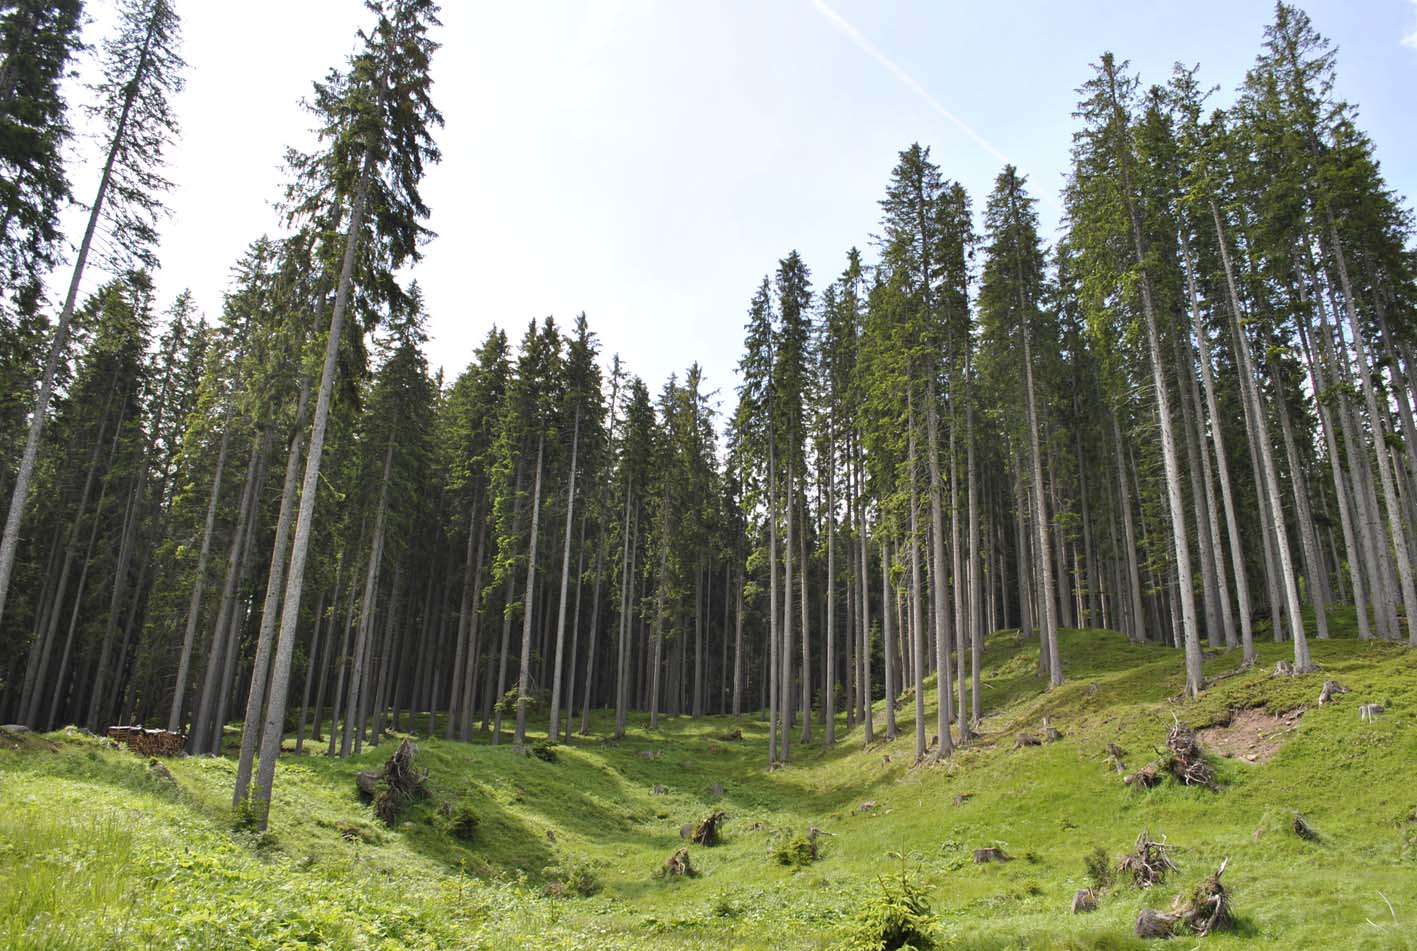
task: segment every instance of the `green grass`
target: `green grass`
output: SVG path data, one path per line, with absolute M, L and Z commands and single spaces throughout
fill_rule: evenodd
M 168 760 L 175 784 L 154 775 L 144 760 L 72 731 L 0 744 L 0 947 L 11 949 L 188 948 L 416 948 L 798 949 L 843 947 L 853 917 L 906 858 L 934 913 L 942 948 L 1143 948 L 1130 929 L 1140 906 L 1166 907 L 1226 859 L 1239 929 L 1175 947 L 1417 949 L 1417 695 L 1417 651 L 1347 638 L 1311 643 L 1320 674 L 1273 680 L 1268 672 L 1290 649 L 1265 641 L 1256 670 L 1219 679 L 1198 701 L 1180 701 L 1183 673 L 1176 651 L 1130 644 L 1112 631 L 1066 631 L 1062 637 L 1067 683 L 1045 693 L 1036 677 L 1037 648 L 1009 631 L 989 637 L 985 660 L 985 737 L 944 765 L 913 766 L 913 706 L 900 710 L 901 739 L 862 749 L 860 730 L 839 722 L 837 747 L 794 744 L 792 765 L 765 770 L 766 725 L 756 718 L 664 719 L 654 735 L 639 721 L 622 743 L 608 742 L 609 720 L 596 719 L 597 735 L 558 747 L 554 763 L 489 745 L 420 740 L 417 763 L 429 770 L 430 795 L 387 830 L 355 796 L 354 772 L 379 766 L 391 743 L 345 761 L 310 755 L 281 762 L 270 834 L 242 832 L 228 803 L 235 765 L 228 757 Z M 1163 786 L 1133 793 L 1103 760 L 1109 741 L 1127 750 L 1130 769 L 1151 759 L 1173 720 L 1204 727 L 1240 706 L 1286 710 L 1310 707 L 1276 757 L 1264 764 L 1216 759 L 1219 792 Z M 1143 828 L 1171 843 L 1182 873 L 1148 893 L 1113 884 L 1091 916 L 1067 913 L 1074 890 L 1088 884 L 1084 858 L 1097 847 L 1119 857 Z M 722 846 L 690 849 L 698 878 L 673 880 L 656 874 L 681 841 L 680 828 L 720 806 L 729 813 Z M 774 843 L 821 828 L 819 861 L 794 868 L 774 860 Z M 1038 733 L 1044 716 L 1065 735 L 1061 742 L 1014 751 L 1016 732 Z M 1330 707 L 1313 706 L 1326 676 L 1353 690 Z M 1000 845 L 1015 861 L 975 866 L 971 851 Z M 452 834 L 453 817 L 469 810 L 477 817 L 471 842 Z M 1389 708 L 1374 724 L 1360 724 L 1356 705 L 1372 700 Z M 1232 672 L 1240 658 L 1230 653 L 1206 661 L 1209 676 Z M 1288 827 L 1303 812 L 1321 838 L 1302 841 Z M 720 738 L 738 727 L 743 741 Z

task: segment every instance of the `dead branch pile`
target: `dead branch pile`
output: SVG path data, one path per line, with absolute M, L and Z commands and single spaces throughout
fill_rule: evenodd
M 1150 838 L 1149 830 L 1144 830 L 1137 838 L 1133 851 L 1124 856 L 1119 863 L 1118 871 L 1130 877 L 1136 887 L 1147 888 L 1164 881 L 1169 872 L 1179 871 L 1170 857 L 1169 851 L 1164 839 L 1159 842 Z
M 1201 786 L 1214 790 L 1214 780 L 1211 768 L 1202 756 L 1195 732 L 1185 725 L 1177 723 L 1168 732 L 1167 747 L 1169 755 L 1165 764 L 1166 770 L 1176 779 L 1186 785 Z
M 663 874 L 668 877 L 696 877 L 698 873 L 692 866 L 687 848 L 681 847 L 675 851 L 665 863 L 663 869 Z
M 416 749 L 409 739 L 404 739 L 381 771 L 362 771 L 356 775 L 356 785 L 363 796 L 372 801 L 377 815 L 387 826 L 392 826 L 401 812 L 409 803 L 426 794 L 427 770 L 420 771 L 412 765 Z
M 1214 874 L 1206 878 L 1187 899 L 1177 895 L 1171 912 L 1165 913 L 1145 908 L 1140 911 L 1135 926 L 1135 934 L 1141 938 L 1166 938 L 1186 934 L 1204 937 L 1216 931 L 1228 930 L 1233 927 L 1234 921 L 1229 894 L 1220 880 L 1229 862 L 1226 858 Z
M 1182 918 L 1189 930 L 1202 938 L 1213 931 L 1229 929 L 1234 922 L 1228 893 L 1220 880 L 1228 863 L 1228 858 L 1223 860 L 1217 871 L 1202 882 L 1194 892 L 1189 903 L 1181 909 Z
M 719 844 L 721 837 L 721 825 L 727 817 L 724 811 L 716 809 L 697 824 L 692 832 L 691 841 L 696 844 L 709 847 Z

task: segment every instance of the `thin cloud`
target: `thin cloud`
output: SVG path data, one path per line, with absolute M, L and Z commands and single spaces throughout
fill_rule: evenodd
M 1417 29 L 1414 29 L 1412 32 L 1404 34 L 1401 40 L 1401 45 L 1417 50 Z M 1417 7 L 1417 0 L 1411 0 L 1414 6 Z
M 814 8 L 839 32 L 893 75 L 931 107 L 935 111 L 948 120 L 977 144 L 1001 162 L 1010 164 L 1008 157 L 982 135 L 947 108 L 907 72 L 867 39 L 858 29 L 843 17 L 824 0 L 812 0 Z

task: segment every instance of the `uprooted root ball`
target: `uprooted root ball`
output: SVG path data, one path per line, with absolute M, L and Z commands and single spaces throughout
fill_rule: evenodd
M 721 825 L 727 817 L 724 811 L 716 809 L 694 826 L 690 840 L 695 844 L 710 847 L 717 845 L 721 840 Z
M 1169 855 L 1169 850 L 1164 840 L 1158 842 L 1150 838 L 1149 831 L 1143 831 L 1137 838 L 1133 851 L 1124 856 L 1118 864 L 1118 871 L 1131 879 L 1134 885 L 1141 888 L 1148 888 L 1164 881 L 1170 872 L 1179 871 Z
M 360 792 L 373 802 L 375 812 L 386 825 L 392 827 L 403 809 L 414 800 L 426 794 L 427 770 L 420 771 L 412 765 L 416 749 L 409 739 L 404 739 L 381 771 L 366 771 L 356 774 L 356 784 Z

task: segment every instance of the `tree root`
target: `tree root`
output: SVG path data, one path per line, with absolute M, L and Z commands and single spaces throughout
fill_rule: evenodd
M 1169 850 L 1164 839 L 1159 842 L 1150 838 L 1149 831 L 1144 830 L 1137 838 L 1133 851 L 1122 858 L 1118 865 L 1118 871 L 1131 878 L 1134 885 L 1141 888 L 1149 888 L 1164 881 L 1168 874 L 1179 870 L 1169 855 Z

